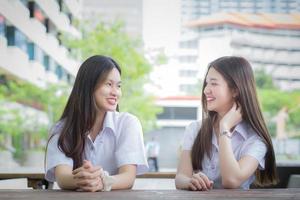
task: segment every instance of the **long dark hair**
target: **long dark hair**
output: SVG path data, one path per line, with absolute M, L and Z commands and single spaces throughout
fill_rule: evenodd
M 119 66 L 112 58 L 99 55 L 95 55 L 84 61 L 80 67 L 76 77 L 74 85 L 62 115 L 59 121 L 63 123 L 58 142 L 58 148 L 68 157 L 73 158 L 73 169 L 80 167 L 83 163 L 83 154 L 85 146 L 87 132 L 91 130 L 95 122 L 96 116 L 96 105 L 94 97 L 94 93 L 98 85 L 104 81 L 109 73 L 115 67 L 121 75 L 121 70 Z
M 242 115 L 243 120 L 249 124 L 267 146 L 267 151 L 265 157 L 265 169 L 263 170 L 256 169 L 256 184 L 261 185 L 267 185 L 276 184 L 278 179 L 277 178 L 275 156 L 271 138 L 267 128 L 258 102 L 253 72 L 250 63 L 245 59 L 241 57 L 230 56 L 219 58 L 209 64 L 207 72 L 204 81 L 202 91 L 202 124 L 194 143 L 191 152 L 193 170 L 202 170 L 202 162 L 205 155 L 211 158 L 212 140 L 213 126 L 217 118 L 217 112 L 207 110 L 207 102 L 204 94 L 204 90 L 206 86 L 206 77 L 210 68 L 213 68 L 221 74 L 232 91 L 238 91 L 235 100 L 241 107 Z

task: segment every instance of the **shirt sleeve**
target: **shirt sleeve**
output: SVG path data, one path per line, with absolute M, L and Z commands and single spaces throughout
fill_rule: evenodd
M 46 180 L 50 181 L 51 182 L 55 182 L 56 179 L 55 176 L 54 170 L 56 166 L 63 164 L 73 167 L 73 160 L 65 155 L 58 147 L 58 143 L 59 135 L 57 132 L 58 131 L 57 128 L 54 128 L 54 133 L 50 139 L 47 148 L 46 157 L 45 176 Z
M 259 169 L 264 169 L 265 167 L 265 155 L 267 151 L 267 148 L 264 142 L 257 136 L 255 137 L 249 138 L 249 142 L 248 140 L 243 148 L 241 155 L 241 157 L 248 155 L 253 157 L 258 161 L 259 165 Z
M 123 123 L 122 127 L 119 127 L 121 131 L 117 142 L 116 155 L 117 166 L 120 167 L 124 165 L 131 164 L 137 165 L 137 174 L 141 174 L 147 172 L 148 170 L 148 164 L 146 159 L 143 138 L 143 134 L 142 127 L 139 120 L 134 116 L 132 115 L 128 115 L 128 116 Z
M 197 121 L 193 122 L 191 124 L 186 127 L 183 139 L 182 148 L 182 150 L 191 150 L 194 143 L 194 142 L 199 130 L 199 122 Z

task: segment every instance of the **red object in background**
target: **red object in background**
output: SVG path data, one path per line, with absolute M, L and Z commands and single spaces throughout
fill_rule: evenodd
M 4 16 L 0 15 L 0 23 L 4 23 L 5 19 Z
M 45 18 L 41 10 L 35 10 L 34 13 L 34 17 L 39 21 L 43 23 L 44 23 Z

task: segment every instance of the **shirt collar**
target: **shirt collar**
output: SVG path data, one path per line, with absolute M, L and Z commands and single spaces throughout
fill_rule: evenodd
M 247 131 L 248 133 L 247 128 L 248 130 L 247 125 L 248 124 L 244 121 L 242 121 L 238 124 L 237 125 L 233 131 L 236 132 L 242 136 L 245 141 L 247 138 Z
M 106 130 L 110 130 L 112 131 L 112 133 L 116 134 L 114 121 L 114 117 L 113 112 L 106 112 L 104 117 L 103 126 L 102 130 L 100 130 L 99 135 L 101 131 L 102 132 Z M 89 133 L 87 136 L 91 139 Z M 107 131 L 109 132 L 111 131 Z
M 217 150 L 219 148 L 217 143 L 217 139 L 215 131 L 213 129 L 212 142 L 212 143 L 215 147 Z
M 103 130 L 108 129 L 110 129 L 114 134 L 116 133 L 115 128 L 114 117 L 113 113 L 115 112 L 111 112 L 109 111 L 107 112 L 106 112 L 103 124 Z

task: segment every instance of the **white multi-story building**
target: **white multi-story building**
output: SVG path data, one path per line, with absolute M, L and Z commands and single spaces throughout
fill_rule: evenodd
M 252 14 L 273 13 L 281 13 L 283 14 L 300 13 L 300 1 L 294 0 L 218 0 L 181 0 L 181 7 L 180 11 L 181 15 L 181 34 L 179 44 L 179 48 L 177 57 L 179 62 L 182 67 L 181 71 L 191 71 L 198 70 L 198 73 L 194 73 L 194 76 L 189 78 L 195 79 L 203 78 L 204 72 L 206 69 L 207 65 L 203 65 L 203 63 L 207 64 L 207 62 L 203 62 L 203 59 L 212 61 L 211 55 L 206 52 L 206 49 L 199 49 L 198 44 L 199 34 L 197 33 L 197 29 L 185 26 L 186 23 L 193 20 L 203 19 L 208 16 L 214 15 L 218 13 L 226 13 L 235 12 Z M 182 82 L 179 91 L 183 91 L 190 92 L 194 87 L 192 83 L 188 83 Z M 224 50 L 216 49 L 212 56 L 219 52 L 220 57 L 222 52 L 227 52 L 227 46 L 223 46 Z M 211 45 L 207 44 L 211 49 L 213 47 L 212 43 L 216 43 L 210 39 Z M 227 38 L 221 37 L 222 38 L 214 37 L 217 40 L 223 40 Z M 275 40 L 281 39 L 280 37 L 270 37 Z M 203 55 L 203 52 L 205 56 L 199 57 L 199 55 Z M 284 37 L 289 37 L 287 33 Z
M 182 21 L 185 22 L 198 19 L 202 17 L 220 12 L 231 12 L 254 13 L 293 13 L 300 12 L 300 1 L 296 0 L 181 0 L 181 5 Z
M 61 44 L 60 37 L 62 32 L 68 33 L 74 37 L 81 37 L 80 33 L 72 24 L 74 17 L 79 15 L 80 9 L 80 4 L 79 0 L 0 0 L 0 72 L 3 79 L 4 76 L 16 79 L 27 81 L 43 88 L 48 82 L 53 83 L 57 83 L 61 81 L 72 83 L 79 67 L 79 63 L 70 58 L 68 49 Z
M 263 69 L 272 76 L 275 83 L 282 89 L 287 90 L 300 89 L 300 14 L 256 14 L 234 13 L 223 13 L 204 17 L 198 20 L 190 22 L 188 26 L 198 32 L 198 39 L 197 43 L 199 52 L 198 57 L 201 69 L 205 69 L 208 63 L 219 57 L 224 56 L 233 55 L 242 56 L 249 60 L 255 69 Z
M 80 32 L 72 25 L 74 17 L 79 16 L 80 10 L 80 2 L 77 0 L 0 0 L 0 85 L 11 79 L 23 82 L 28 82 L 42 88 L 46 87 L 49 83 L 53 84 L 57 84 L 61 82 L 72 84 L 79 67 L 79 62 L 70 58 L 69 50 L 61 42 L 60 36 L 63 32 L 73 37 L 81 37 Z M 11 111 L 21 112 L 20 118 L 25 122 L 19 125 L 24 127 L 24 132 L 22 146 L 22 150 L 26 151 L 28 148 L 32 148 L 36 142 L 33 135 L 27 133 L 34 133 L 38 131 L 40 127 L 50 124 L 49 116 L 43 111 L 14 102 L 9 102 L 1 101 L 1 111 L 5 113 L 1 115 L 1 120 L 9 122 L 13 116 Z M 12 155 L 14 148 L 12 144 L 12 136 L 9 134 L 4 134 L 4 140 L 0 144 L 10 151 L 6 151 L 1 155 L 2 161 L 0 165 L 3 167 L 15 167 L 19 165 L 13 160 Z M 23 165 L 39 167 L 42 171 L 44 152 L 31 155 L 27 155 L 27 161 Z M 39 141 L 42 145 L 43 140 Z

